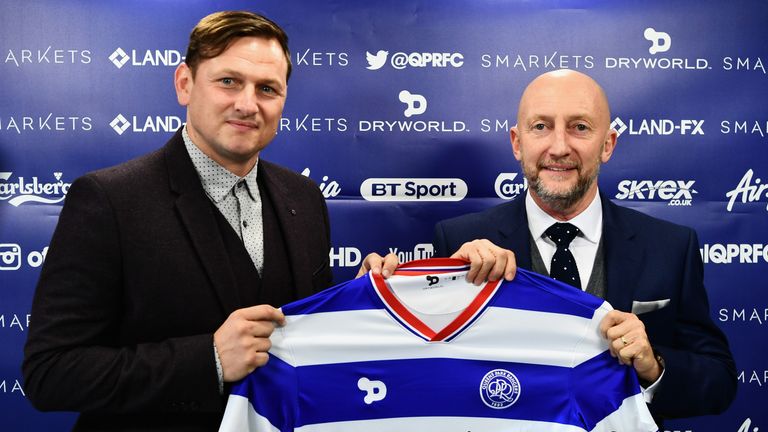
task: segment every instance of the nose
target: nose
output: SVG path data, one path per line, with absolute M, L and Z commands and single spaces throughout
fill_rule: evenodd
M 237 113 L 243 117 L 249 117 L 259 112 L 257 96 L 255 90 L 249 86 L 245 86 L 238 94 L 235 100 L 234 107 Z
M 559 125 L 557 125 L 554 130 L 552 136 L 553 140 L 549 148 L 549 152 L 554 158 L 566 156 L 570 153 L 570 146 L 568 145 L 567 138 L 566 127 Z

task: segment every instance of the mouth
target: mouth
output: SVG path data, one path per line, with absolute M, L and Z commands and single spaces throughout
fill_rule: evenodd
M 226 122 L 231 126 L 240 131 L 246 131 L 255 130 L 260 127 L 255 123 L 246 121 L 236 120 L 230 120 Z
M 570 171 L 577 171 L 579 168 L 578 164 L 570 164 L 557 163 L 553 164 L 542 164 L 538 167 L 540 170 L 549 171 L 557 173 L 564 173 Z

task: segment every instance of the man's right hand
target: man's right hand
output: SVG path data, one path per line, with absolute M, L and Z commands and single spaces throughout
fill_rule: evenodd
M 485 281 L 496 281 L 503 277 L 506 281 L 512 281 L 516 272 L 516 262 L 514 252 L 497 246 L 490 241 L 485 239 L 478 239 L 463 244 L 450 258 L 458 258 L 470 262 L 470 270 L 467 276 L 467 280 L 477 285 L 481 284 Z
M 268 305 L 260 305 L 247 308 L 239 309 L 231 313 L 227 319 L 214 334 L 214 341 L 221 363 L 224 381 L 229 382 L 236 381 L 244 377 L 257 368 L 267 363 L 269 357 L 267 353 L 271 347 L 270 336 L 277 325 L 284 325 L 285 317 L 280 310 Z
M 375 274 L 381 274 L 385 279 L 392 275 L 400 263 L 397 255 L 390 253 L 383 257 L 374 252 L 369 254 L 365 257 L 356 277 L 359 277 L 370 271 Z

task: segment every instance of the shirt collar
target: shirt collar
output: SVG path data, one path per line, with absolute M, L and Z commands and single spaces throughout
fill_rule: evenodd
M 254 165 L 253 169 L 243 177 L 239 177 L 225 168 L 201 151 L 192 141 L 188 134 L 186 124 L 182 131 L 182 136 L 185 146 L 203 186 L 204 190 L 211 200 L 218 204 L 231 192 L 238 182 L 244 180 L 248 189 L 249 194 L 253 200 L 253 191 L 258 190 L 257 177 L 257 171 L 258 163 Z
M 602 208 L 600 194 L 598 191 L 589 206 L 582 212 L 570 220 L 568 222 L 580 229 L 585 239 L 593 243 L 597 244 L 600 239 L 602 231 Z M 530 233 L 535 240 L 543 236 L 545 231 L 553 224 L 561 221 L 557 220 L 542 210 L 535 202 L 531 196 L 530 191 L 526 194 L 525 203 Z

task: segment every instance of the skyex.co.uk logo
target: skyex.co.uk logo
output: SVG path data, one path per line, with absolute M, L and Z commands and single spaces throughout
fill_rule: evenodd
M 175 67 L 184 61 L 185 57 L 180 51 L 167 49 L 163 50 L 153 49 L 155 50 L 139 50 L 133 49 L 127 51 L 118 46 L 108 57 L 109 60 L 116 68 L 121 69 L 127 65 L 138 67 L 154 66 L 152 67 L 162 66 Z
M 374 54 L 366 50 L 366 60 L 368 65 L 365 69 L 372 70 L 378 70 L 384 67 L 389 59 L 389 63 L 393 69 L 401 70 L 407 67 L 416 68 L 424 68 L 428 67 L 439 68 L 453 67 L 458 68 L 462 67 L 464 63 L 464 59 L 463 54 L 459 53 L 439 52 L 415 52 L 411 53 L 397 52 L 389 56 L 389 51 L 383 50 L 379 50 Z
M 128 131 L 139 133 L 176 132 L 184 123 L 182 119 L 176 116 L 147 116 L 143 117 L 135 116 L 131 116 L 127 117 L 120 113 L 108 124 L 119 136 Z
M 704 120 L 686 119 L 676 121 L 669 119 L 630 119 L 625 122 L 620 117 L 616 117 L 610 125 L 612 129 L 616 130 L 618 137 L 626 132 L 629 135 L 671 135 L 675 134 L 686 135 L 705 135 L 703 128 Z
M 43 182 L 36 176 L 30 178 L 18 177 L 13 181 L 11 181 L 12 172 L 0 172 L 0 201 L 6 201 L 11 205 L 16 207 L 30 202 L 34 202 L 44 204 L 54 204 L 63 201 L 71 184 L 63 181 L 61 172 L 57 172 L 53 173 L 55 181 L 49 182 Z
M 618 185 L 618 192 L 615 196 L 616 199 L 623 200 L 650 201 L 667 201 L 669 206 L 692 206 L 693 194 L 699 193 L 692 188 L 696 180 L 623 180 Z

